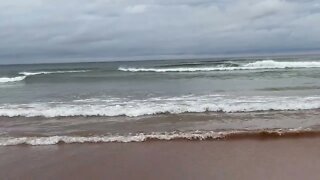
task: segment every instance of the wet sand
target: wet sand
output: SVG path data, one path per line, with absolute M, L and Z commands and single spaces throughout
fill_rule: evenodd
M 192 141 L 183 140 L 165 141 L 151 141 L 139 143 L 108 143 L 86 144 L 66 144 L 43 146 L 29 146 L 25 145 L 15 146 L 0 147 L 0 179 L 131 179 L 135 180 L 148 179 L 269 179 L 320 179 L 320 136 L 302 136 L 300 137 L 268 138 L 246 138 L 222 140 Z

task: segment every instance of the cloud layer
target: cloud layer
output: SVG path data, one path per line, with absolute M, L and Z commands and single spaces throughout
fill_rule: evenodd
M 12 0 L 0 2 L 0 63 L 14 63 L 58 61 L 68 61 L 72 59 L 83 59 L 88 60 L 98 58 L 104 58 L 108 59 L 147 56 L 156 58 L 163 56 L 204 55 L 255 53 L 271 53 L 280 52 L 311 51 L 320 49 L 320 2 L 313 0 L 267 0 L 263 1 L 249 0 L 218 0 L 214 1 L 206 0 L 96 0 L 89 1 L 85 0 Z

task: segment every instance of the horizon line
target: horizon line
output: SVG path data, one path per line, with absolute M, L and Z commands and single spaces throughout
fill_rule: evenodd
M 159 57 L 160 58 L 153 58 L 149 56 L 141 56 L 125 57 L 121 58 L 119 57 L 109 58 L 103 57 L 94 59 L 102 59 L 104 60 L 88 61 L 77 61 L 55 62 L 40 62 L 20 63 L 6 63 L 2 64 L 0 61 L 0 66 L 17 65 L 31 65 L 52 64 L 67 64 L 88 63 L 102 63 L 123 62 L 144 61 L 155 61 L 176 60 L 191 60 L 208 59 L 229 58 L 248 58 L 255 59 L 253 58 L 274 57 L 280 57 L 301 56 L 320 56 L 320 52 L 304 53 L 299 52 L 297 53 L 287 53 L 265 54 L 256 54 L 234 55 L 162 55 L 163 58 Z M 72 59 L 77 59 L 75 58 L 69 58 Z M 54 60 L 59 60 L 57 59 L 51 59 Z M 84 58 L 87 59 L 89 58 Z

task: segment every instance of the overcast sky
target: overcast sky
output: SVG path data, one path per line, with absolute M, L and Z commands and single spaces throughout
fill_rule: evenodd
M 316 0 L 187 0 L 7 0 L 0 1 L 0 63 L 60 62 L 69 61 L 82 61 L 107 60 L 146 57 L 154 58 L 188 56 L 244 54 L 258 54 L 318 51 L 320 47 L 320 3 Z

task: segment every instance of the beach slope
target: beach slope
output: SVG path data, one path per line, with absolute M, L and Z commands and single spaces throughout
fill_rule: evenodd
M 320 179 L 320 137 L 316 136 L 312 137 L 304 136 L 299 137 L 269 138 L 249 138 L 218 140 L 192 141 L 183 140 L 163 141 L 152 141 L 137 143 L 108 143 L 86 144 L 65 144 L 42 146 L 34 146 L 24 145 L 0 147 L 0 175 L 1 179 L 129 179 L 133 180 L 148 179 L 269 179 Z

